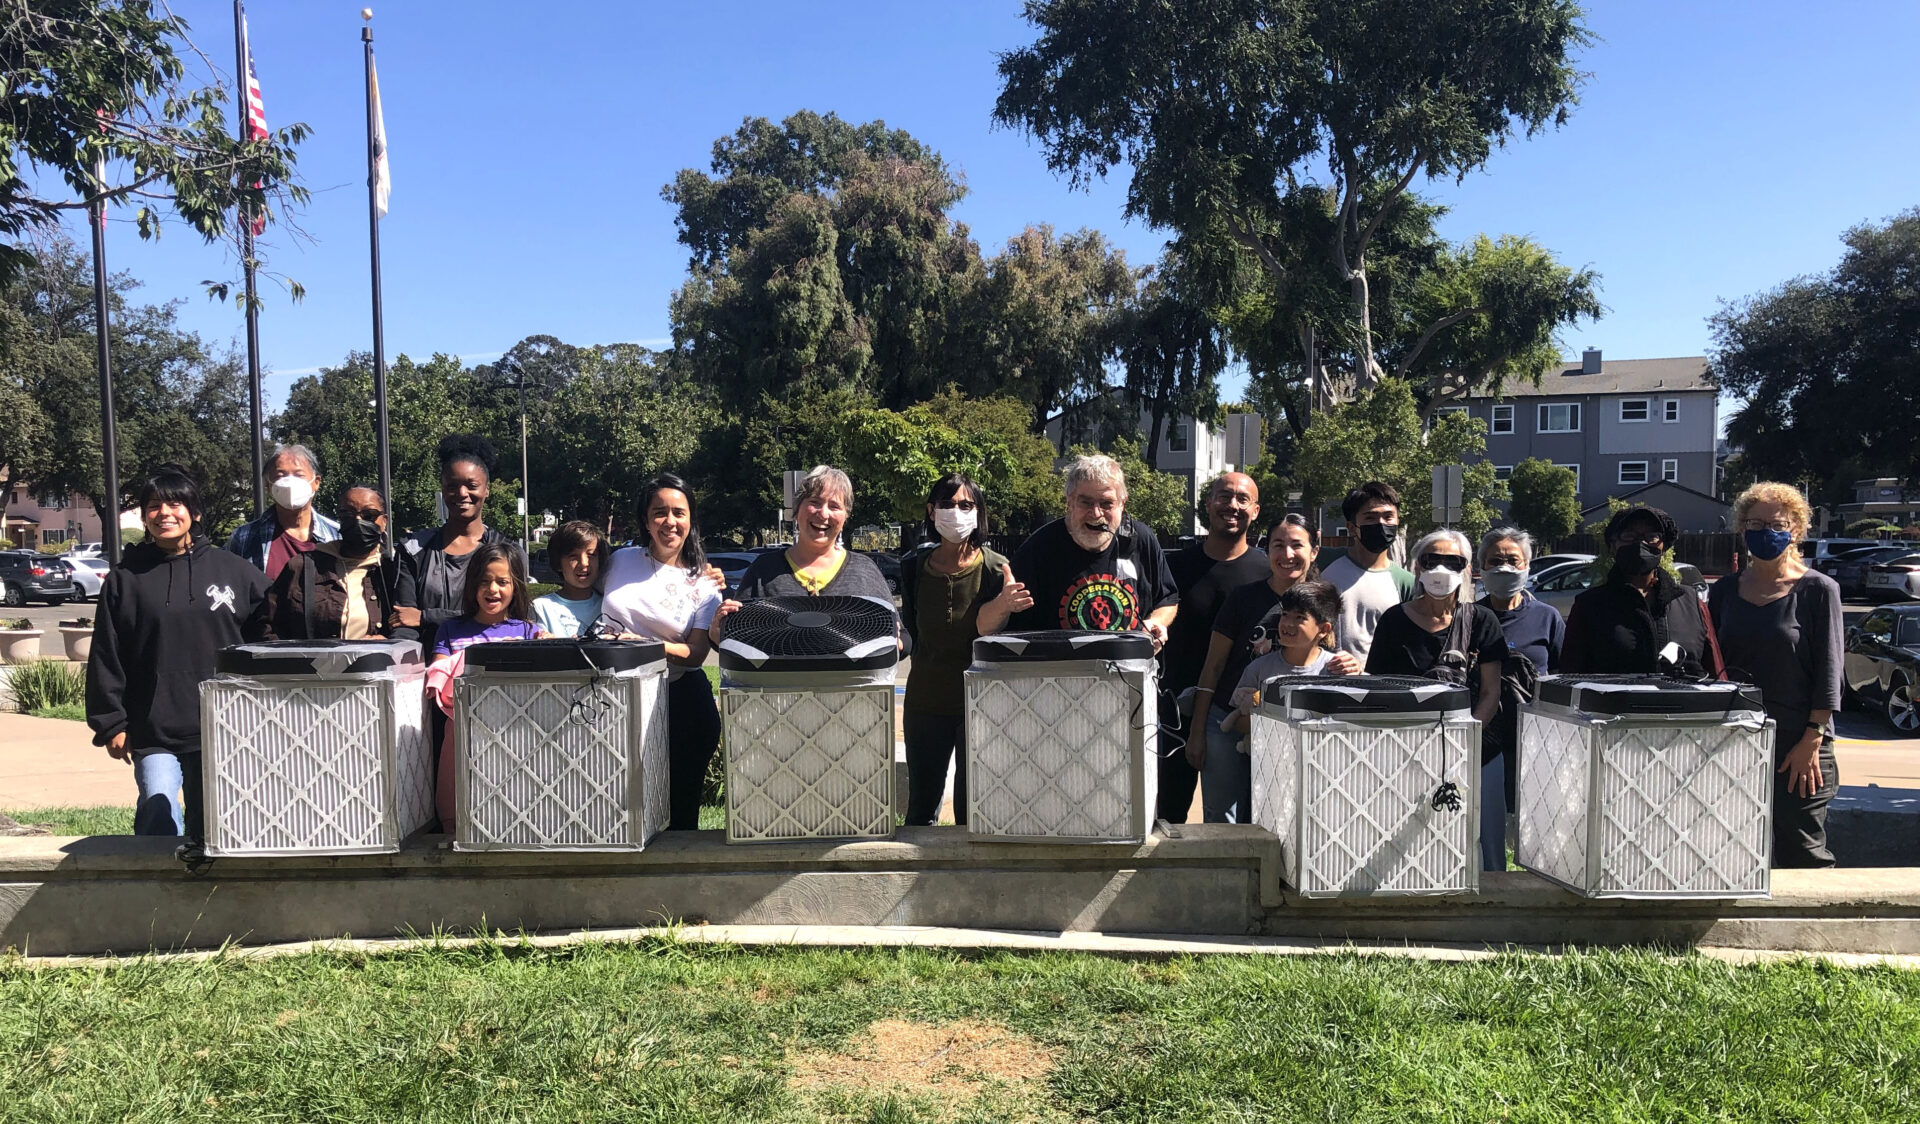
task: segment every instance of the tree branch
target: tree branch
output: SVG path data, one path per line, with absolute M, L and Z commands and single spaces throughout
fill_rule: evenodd
M 1245 216 L 1242 208 L 1234 204 L 1228 204 L 1226 208 L 1229 231 L 1242 245 L 1254 251 L 1269 270 L 1278 277 L 1285 278 L 1288 272 L 1276 257 Z
M 1421 166 L 1421 159 L 1417 150 L 1413 153 L 1408 170 L 1382 200 L 1374 215 L 1360 232 L 1357 238 L 1358 255 L 1364 260 L 1365 248 L 1394 203 L 1407 189 Z
M 1468 317 L 1485 310 L 1476 305 L 1449 314 L 1438 319 L 1425 330 L 1416 342 L 1414 346 L 1398 365 L 1395 373 L 1397 377 L 1405 378 L 1429 344 L 1438 333 Z

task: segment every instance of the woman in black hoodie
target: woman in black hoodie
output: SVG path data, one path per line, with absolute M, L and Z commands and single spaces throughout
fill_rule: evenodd
M 129 548 L 104 581 L 97 612 L 87 679 L 87 721 L 113 758 L 133 763 L 139 796 L 135 817 L 135 834 L 203 836 L 199 686 L 213 674 L 218 650 L 243 642 L 242 634 L 262 606 L 266 578 L 242 557 L 214 548 L 196 525 L 202 512 L 197 484 L 176 466 L 165 466 L 144 484 L 137 498 L 148 539 Z

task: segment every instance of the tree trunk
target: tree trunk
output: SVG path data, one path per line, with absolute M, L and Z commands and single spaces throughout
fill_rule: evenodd
M 1157 471 L 1159 469 L 1158 458 L 1161 443 L 1160 439 L 1165 412 L 1164 399 L 1154 399 L 1145 459 L 1149 467 Z
M 1370 310 L 1370 290 L 1364 265 L 1358 265 L 1350 272 L 1350 283 L 1354 307 L 1360 330 L 1360 346 L 1356 376 L 1356 390 L 1364 391 L 1376 387 L 1384 373 L 1375 356 Z

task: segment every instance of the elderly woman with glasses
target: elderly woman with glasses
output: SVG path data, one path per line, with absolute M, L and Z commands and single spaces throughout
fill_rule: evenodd
M 1829 722 L 1840 705 L 1844 651 L 1842 594 L 1833 579 L 1806 566 L 1797 544 L 1806 532 L 1812 513 L 1806 497 L 1787 484 L 1764 482 L 1749 487 L 1736 498 L 1732 514 L 1748 559 L 1738 576 L 1715 582 L 1709 594 L 1710 617 L 1724 654 L 1729 677 L 1759 686 L 1767 713 L 1776 721 L 1776 774 L 1773 798 L 1773 865 L 1781 867 L 1824 867 L 1836 864 L 1826 839 L 1826 813 L 1839 785 Z
M 1440 679 L 1469 687 L 1473 716 L 1485 726 L 1493 721 L 1499 709 L 1501 667 L 1510 649 L 1494 613 L 1463 596 L 1471 581 L 1470 566 L 1471 544 L 1461 532 L 1443 527 L 1421 538 L 1412 552 L 1417 592 L 1413 598 L 1389 609 L 1377 623 L 1365 670 L 1370 675 L 1398 675 Z
M 1481 604 L 1496 617 L 1513 656 L 1526 658 L 1537 676 L 1558 671 L 1566 626 L 1559 612 L 1527 591 L 1526 578 L 1535 552 L 1532 537 L 1515 526 L 1499 526 L 1488 531 L 1480 540 L 1477 561 L 1485 596 Z M 1507 810 L 1514 807 L 1517 790 L 1517 702 L 1523 701 L 1516 690 L 1503 688 L 1503 705 L 1494 722 L 1483 731 L 1481 838 L 1484 870 L 1499 870 L 1505 867 L 1505 821 Z
M 1723 664 L 1714 629 L 1695 591 L 1679 583 L 1668 569 L 1668 555 L 1679 534 L 1671 515 L 1655 507 L 1635 506 L 1619 510 L 1607 523 L 1603 538 L 1609 555 L 1599 563 L 1607 567 L 1606 580 L 1576 597 L 1568 617 L 1561 672 L 1645 674 L 1666 671 L 1699 678 L 1722 678 Z

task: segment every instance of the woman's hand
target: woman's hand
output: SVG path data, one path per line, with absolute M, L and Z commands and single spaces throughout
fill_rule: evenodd
M 723 633 L 722 624 L 727 617 L 743 608 L 743 603 L 733 599 L 725 599 L 717 609 L 715 616 L 708 629 L 709 638 L 713 644 L 719 644 Z
M 1188 730 L 1183 752 L 1189 765 L 1197 771 L 1203 768 L 1207 753 L 1206 738 L 1206 714 L 1196 707 L 1196 712 Z
M 421 611 L 417 608 L 411 607 L 395 606 L 390 613 L 390 626 L 396 627 L 419 628 L 422 622 Z
M 1781 762 L 1776 772 L 1786 774 L 1789 793 L 1809 799 L 1814 796 L 1824 787 L 1824 777 L 1819 758 L 1822 733 L 1808 728 L 1800 740 Z
M 710 563 L 704 568 L 702 579 L 713 584 L 716 589 L 725 590 L 727 585 L 725 573 L 718 567 Z
M 115 760 L 131 763 L 133 754 L 126 747 L 127 736 L 124 730 L 113 735 L 109 740 L 106 747 L 109 754 Z
M 1031 608 L 1035 604 L 1027 587 L 1016 579 L 1009 565 L 1002 565 L 1003 585 L 1001 591 L 989 604 L 999 611 L 1009 615 Z
M 1357 675 L 1362 673 L 1363 667 L 1357 658 L 1347 651 L 1336 651 L 1325 666 L 1326 674 L 1349 675 Z
M 551 634 L 542 629 L 536 629 L 533 639 L 540 640 L 544 640 L 553 638 Z

